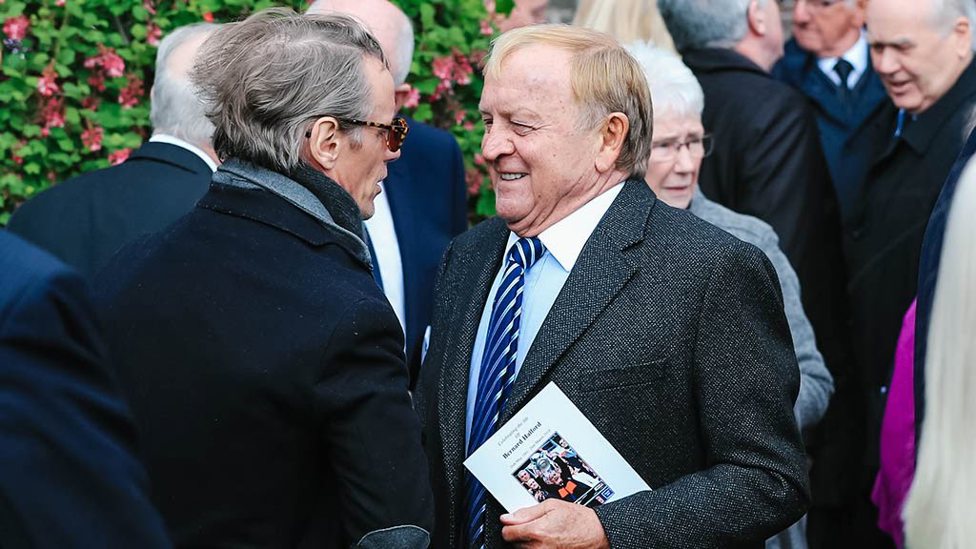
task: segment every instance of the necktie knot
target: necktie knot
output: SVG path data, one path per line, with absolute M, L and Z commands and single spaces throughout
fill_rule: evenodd
M 839 75 L 841 88 L 849 89 L 850 87 L 849 78 L 854 69 L 853 65 L 848 61 L 840 57 L 832 69 Z
M 524 237 L 519 239 L 511 249 L 508 256 L 508 261 L 514 263 L 527 270 L 544 254 L 545 248 L 540 239 L 536 237 Z

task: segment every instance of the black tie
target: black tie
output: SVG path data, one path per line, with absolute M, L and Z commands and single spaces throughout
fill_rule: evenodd
M 850 84 L 848 80 L 854 69 L 853 65 L 841 57 L 832 68 L 840 77 L 839 91 L 842 101 L 845 105 L 848 103 L 850 96 Z

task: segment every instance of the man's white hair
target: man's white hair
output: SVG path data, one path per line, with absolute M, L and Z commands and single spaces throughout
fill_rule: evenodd
M 211 34 L 219 25 L 204 23 L 199 23 L 181 27 L 171 32 L 161 42 L 156 53 L 155 76 L 151 95 L 150 118 L 154 133 L 164 133 L 198 146 L 210 146 L 214 127 L 206 115 L 207 110 L 189 76 L 188 71 L 181 75 L 172 74 L 169 65 L 170 56 L 181 45 L 193 39 Z
M 972 49 L 976 52 L 976 0 L 930 0 L 932 9 L 931 13 L 937 26 L 942 30 L 947 33 L 951 31 L 959 17 L 965 17 L 969 22 L 972 41 Z
M 641 67 L 648 82 L 655 111 L 658 116 L 665 113 L 681 116 L 691 116 L 700 117 L 704 107 L 704 94 L 700 84 L 692 72 L 681 60 L 679 56 L 667 50 L 653 46 L 643 41 L 638 41 L 624 46 L 637 61 Z

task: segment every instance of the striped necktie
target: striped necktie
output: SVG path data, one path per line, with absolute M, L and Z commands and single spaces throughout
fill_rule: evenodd
M 539 238 L 520 238 L 509 252 L 505 269 L 494 299 L 481 363 L 467 451 L 468 456 L 482 445 L 496 430 L 499 416 L 514 381 L 525 273 L 546 251 Z M 469 548 L 484 548 L 484 517 L 486 506 L 486 490 L 470 473 L 466 473 L 466 531 Z

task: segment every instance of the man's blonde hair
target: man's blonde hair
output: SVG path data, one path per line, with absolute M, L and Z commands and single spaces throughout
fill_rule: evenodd
M 625 114 L 630 124 L 616 167 L 634 178 L 642 179 L 646 169 L 646 160 L 650 155 L 653 121 L 651 97 L 645 76 L 639 64 L 615 39 L 604 33 L 588 29 L 557 24 L 547 24 L 512 29 L 494 40 L 485 64 L 485 76 L 492 78 L 498 78 L 503 61 L 513 53 L 533 45 L 545 45 L 565 50 L 572 55 L 570 63 L 570 84 L 574 98 L 582 112 L 577 124 L 582 131 L 594 128 L 608 115 L 615 112 Z

